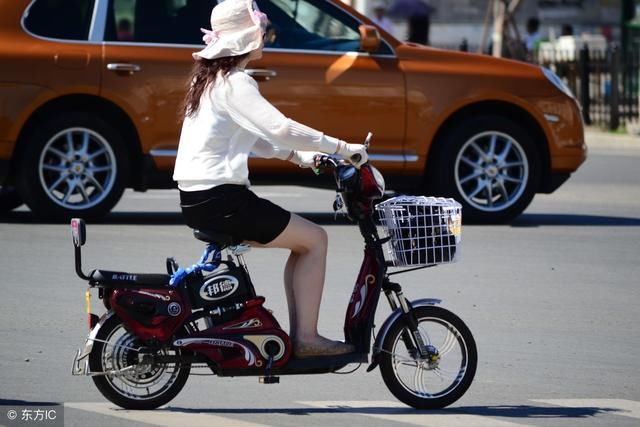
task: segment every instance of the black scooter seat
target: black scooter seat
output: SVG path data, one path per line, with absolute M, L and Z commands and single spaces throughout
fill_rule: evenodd
M 95 269 L 89 276 L 91 283 L 97 286 L 118 288 L 135 287 L 149 287 L 151 288 L 168 287 L 171 276 L 164 274 L 133 273 L 102 270 Z

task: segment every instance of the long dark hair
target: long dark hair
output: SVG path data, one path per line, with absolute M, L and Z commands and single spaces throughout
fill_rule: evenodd
M 184 100 L 182 108 L 182 114 L 183 118 L 192 117 L 196 114 L 200 106 L 201 97 L 208 85 L 214 82 L 220 70 L 223 76 L 227 75 L 250 54 L 248 53 L 243 55 L 211 59 L 198 59 L 193 67 L 187 82 L 187 93 Z

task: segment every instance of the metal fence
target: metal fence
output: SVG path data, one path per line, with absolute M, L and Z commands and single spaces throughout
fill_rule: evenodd
M 637 50 L 624 53 L 615 45 L 611 45 L 604 50 L 596 50 L 585 47 L 577 51 L 555 51 L 553 55 L 540 55 L 538 61 L 541 65 L 551 69 L 562 78 L 576 96 L 582 107 L 583 118 L 586 124 L 604 127 L 614 130 L 630 122 L 638 120 L 640 116 L 639 100 L 640 86 L 640 54 Z

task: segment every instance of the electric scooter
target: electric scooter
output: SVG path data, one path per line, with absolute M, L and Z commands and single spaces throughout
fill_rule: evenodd
M 76 273 L 89 284 L 86 294 L 89 334 L 83 347 L 76 351 L 71 374 L 90 376 L 101 393 L 114 404 L 129 409 L 154 409 L 171 401 L 184 386 L 192 370 L 203 368 L 220 377 L 257 376 L 263 384 L 279 383 L 279 376 L 332 373 L 354 363 L 369 363 L 367 373 L 379 367 L 384 382 L 395 397 L 406 404 L 419 409 L 436 409 L 446 407 L 460 398 L 471 385 L 477 367 L 477 348 L 471 333 L 460 317 L 441 307 L 438 299 L 408 300 L 393 275 L 455 261 L 460 244 L 461 208 L 453 199 L 401 196 L 377 203 L 384 196 L 384 178 L 369 162 L 358 168 L 325 156 L 320 159 L 321 169 L 333 171 L 337 192 L 334 210 L 346 209 L 347 215 L 359 228 L 364 244 L 364 258 L 345 312 L 344 341 L 355 346 L 354 353 L 328 357 L 294 358 L 291 339 L 264 304 L 266 299 L 257 295 L 243 256 L 250 248 L 229 236 L 210 230 L 194 230 L 194 237 L 207 245 L 199 262 L 189 267 L 180 267 L 173 258 L 167 258 L 167 274 L 146 274 L 96 269 L 87 274 L 82 271 L 81 250 L 86 241 L 86 227 L 83 219 L 71 219 Z M 371 343 L 375 316 L 381 294 L 385 295 L 392 311 Z M 96 290 L 107 311 L 100 318 L 91 311 L 91 290 Z M 379 236 L 378 227 L 385 231 L 386 236 Z

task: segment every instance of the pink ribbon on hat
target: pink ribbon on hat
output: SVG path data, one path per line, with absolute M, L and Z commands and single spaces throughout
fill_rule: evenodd
M 259 10 L 253 10 L 253 14 L 256 19 L 260 22 L 260 26 L 263 32 L 265 32 L 268 24 L 268 19 L 267 15 Z
M 218 31 L 203 29 L 205 28 L 200 28 L 201 32 L 203 32 L 204 33 L 203 40 L 207 45 L 209 45 L 219 38 L 219 33 Z

